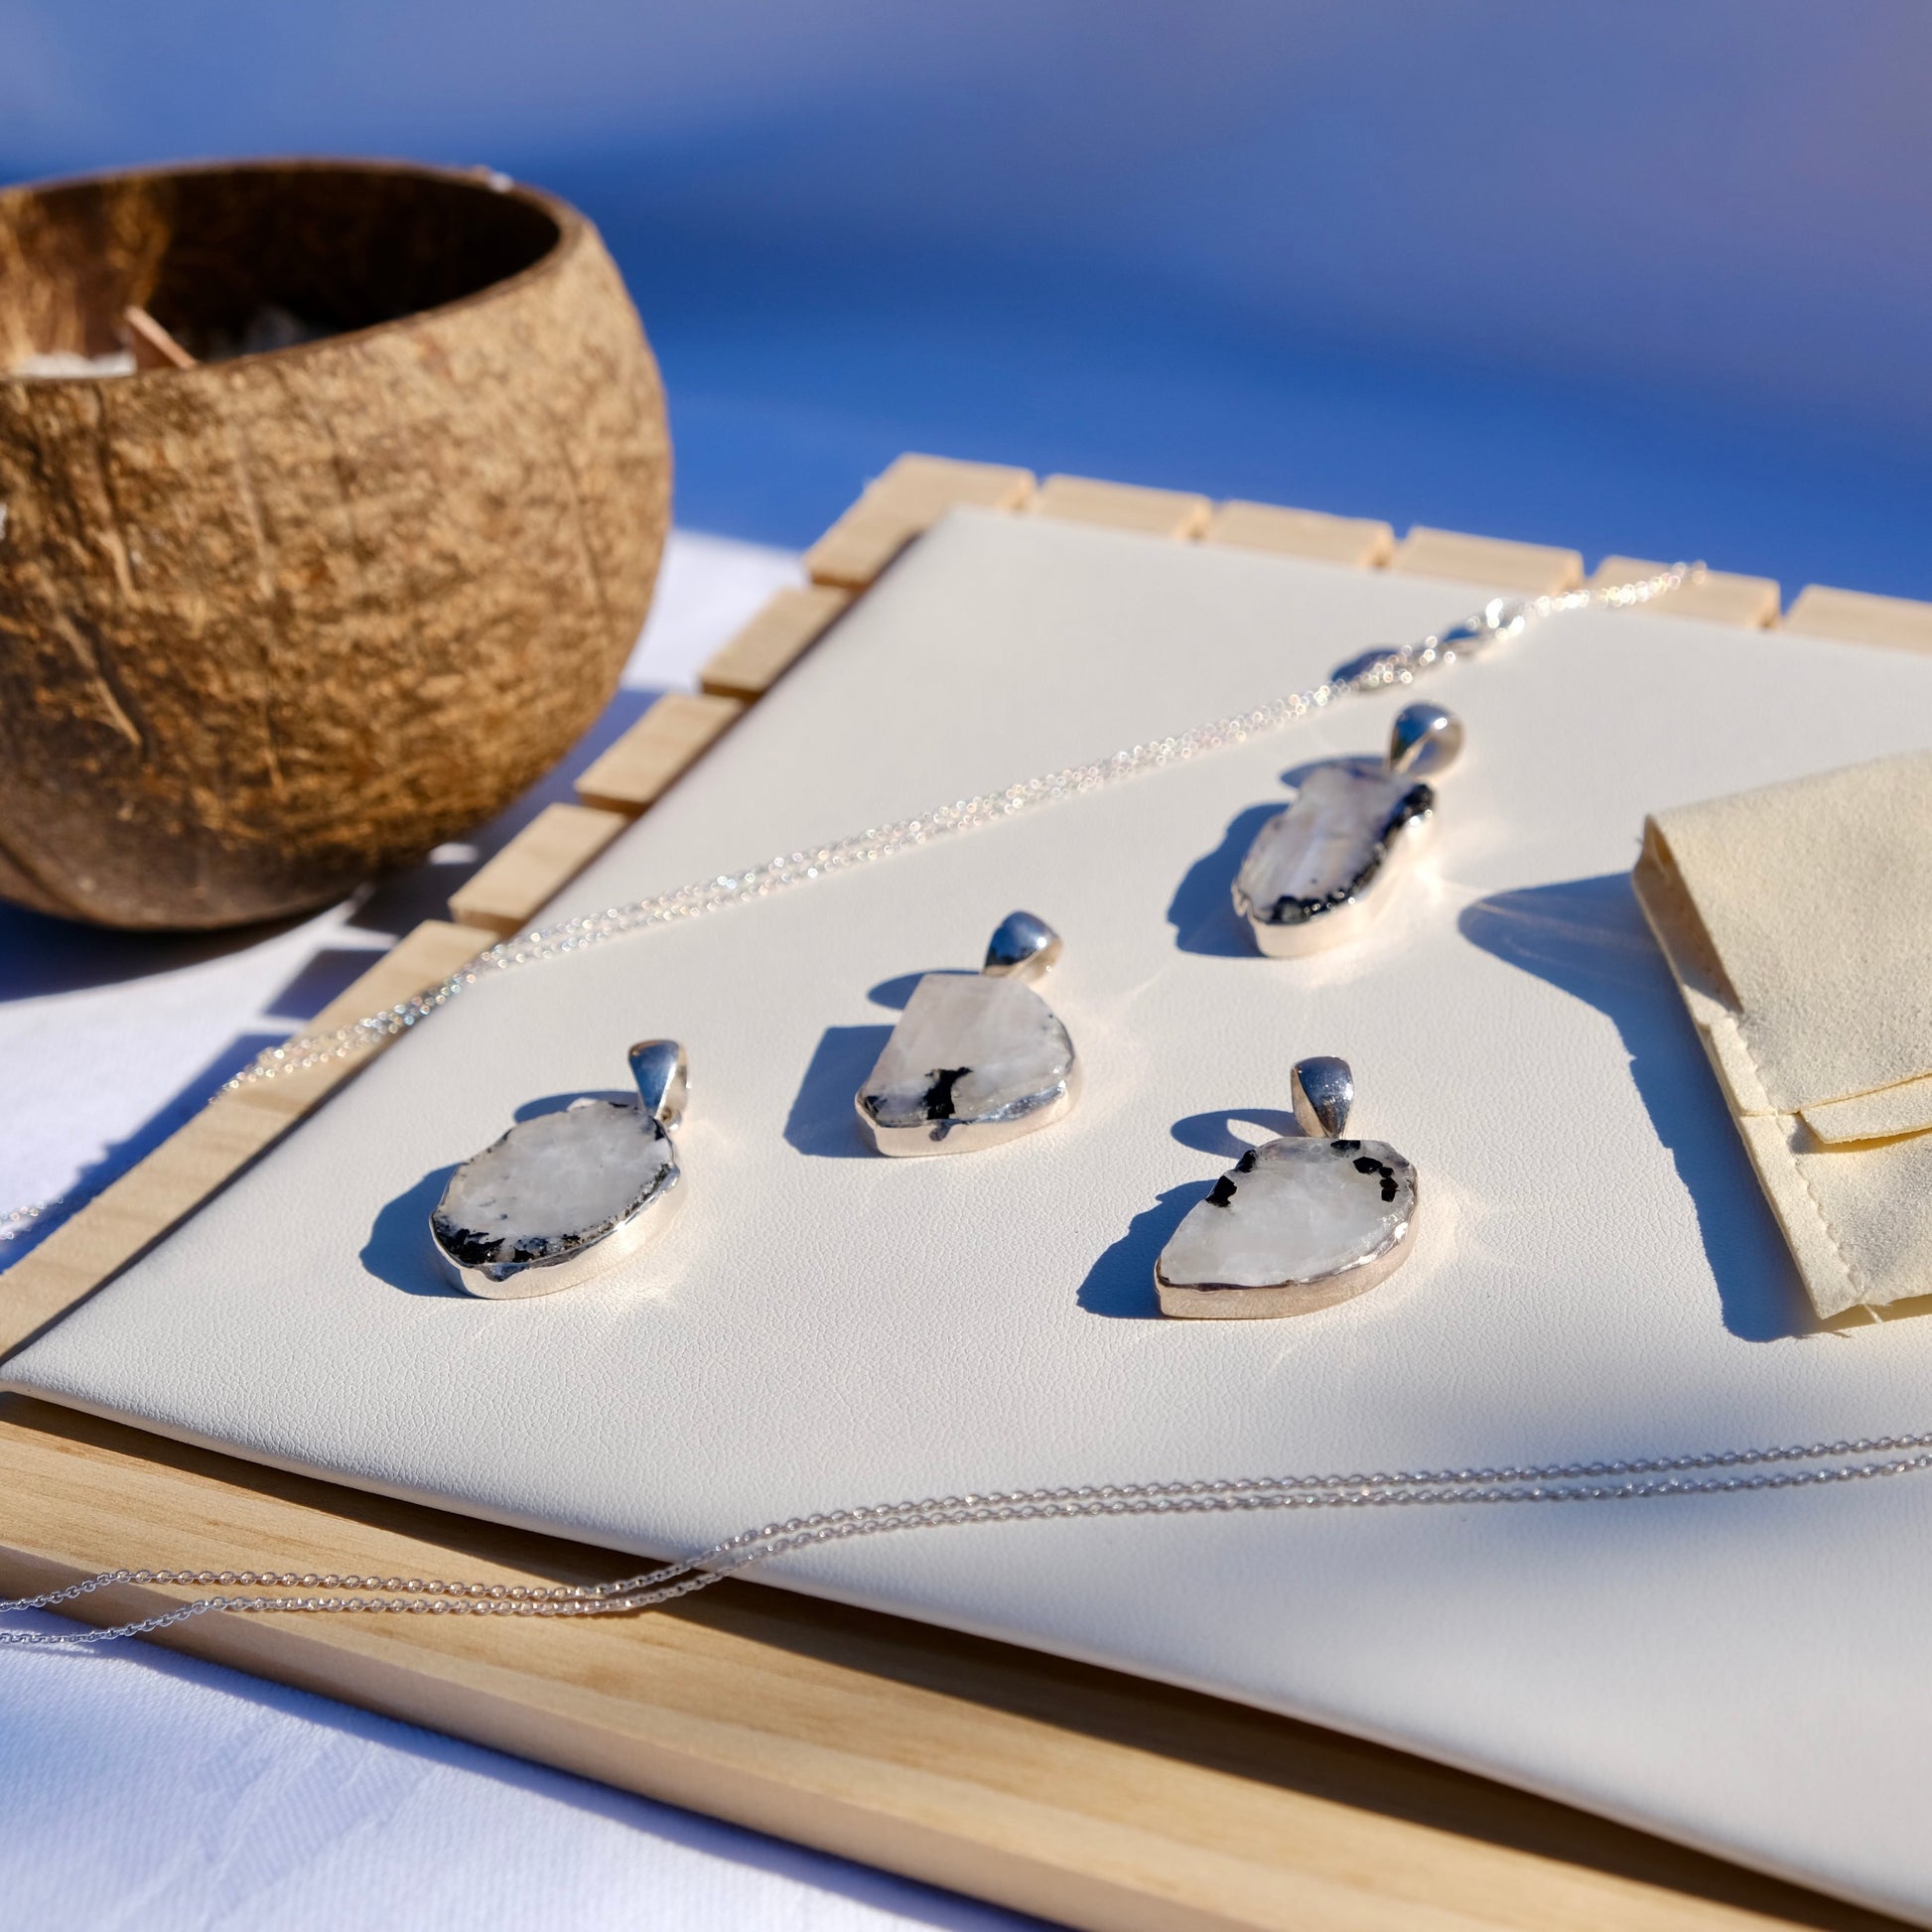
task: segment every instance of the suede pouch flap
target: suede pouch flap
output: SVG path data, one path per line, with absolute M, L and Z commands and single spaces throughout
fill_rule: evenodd
M 1634 879 L 1637 896 L 1670 964 L 1819 1313 L 1885 1305 L 1932 1292 L 1932 754 L 1919 752 L 1653 815 Z
M 1895 1133 L 1932 1130 L 1932 752 L 1886 759 L 1658 814 L 1646 826 L 1646 858 L 1675 876 L 1715 959 L 1758 1092 L 1756 1110 L 1805 1115 L 1865 1096 L 1888 1095 L 1876 1132 Z

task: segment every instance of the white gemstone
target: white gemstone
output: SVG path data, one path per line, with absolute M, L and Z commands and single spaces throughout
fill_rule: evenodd
M 1399 1153 L 1381 1142 L 1288 1137 L 1252 1149 L 1186 1215 L 1160 1257 L 1156 1275 L 1164 1308 L 1171 1313 L 1207 1314 L 1291 1313 L 1340 1301 L 1381 1280 L 1399 1258 L 1410 1233 L 1417 1195 L 1415 1171 Z
M 862 1111 L 880 1129 L 917 1130 L 922 1138 L 940 1144 L 955 1127 L 976 1123 L 1017 1121 L 1064 1095 L 1075 1052 L 1064 1027 L 1043 1000 L 1025 982 L 1009 976 L 933 973 L 922 976 L 859 1096 Z
M 1432 788 L 1403 775 L 1342 759 L 1317 765 L 1305 779 L 1293 804 L 1264 824 L 1245 857 L 1233 889 L 1236 908 L 1243 917 L 1273 925 L 1302 924 L 1363 893 L 1385 861 L 1391 839 L 1406 825 L 1433 809 Z
M 599 1241 L 631 1218 L 678 1178 L 672 1144 L 662 1127 L 637 1105 L 585 1098 L 567 1108 L 519 1123 L 490 1147 L 464 1164 L 452 1177 L 431 1221 L 438 1243 L 452 1260 L 469 1269 L 513 1271 L 526 1265 L 555 1263 Z

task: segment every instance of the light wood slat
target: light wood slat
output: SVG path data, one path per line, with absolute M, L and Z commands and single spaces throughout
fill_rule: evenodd
M 664 694 L 588 767 L 574 785 L 582 805 L 634 818 L 651 804 L 744 713 L 746 703 L 724 696 L 675 692 Z
M 1206 528 L 1213 507 L 1206 496 L 1110 483 L 1084 478 L 1055 475 L 1044 480 L 1030 507 L 1035 515 L 1140 532 L 1178 540 L 1197 536 Z
M 1583 581 L 1583 563 L 1580 553 L 1558 548 L 1417 526 L 1397 545 L 1389 567 L 1396 572 L 1462 580 L 1530 594 L 1554 593 L 1579 587 Z
M 125 1265 L 207 1198 L 388 1042 L 380 1042 L 368 1052 L 221 1094 L 0 1276 L 0 1355 L 7 1353 Z M 432 920 L 417 926 L 308 1023 L 307 1031 L 324 1032 L 345 1026 L 439 983 L 483 949 L 489 937 L 473 926 Z
M 1201 542 L 1264 550 L 1360 567 L 1385 566 L 1393 554 L 1395 538 L 1391 526 L 1384 522 L 1234 499 L 1218 504 L 1200 538 Z
M 1691 617 L 1747 628 L 1774 627 L 1779 621 L 1780 589 L 1774 580 L 1708 570 L 1701 581 L 1685 584 L 1654 605 L 1661 615 Z M 1656 574 L 1668 566 L 1658 562 L 1613 555 L 1604 559 L 1588 580 L 1592 587 L 1616 584 Z
M 907 454 L 897 458 L 805 555 L 805 567 L 812 582 L 858 591 L 869 586 L 905 544 L 950 508 L 965 505 L 997 510 L 1018 509 L 1032 496 L 1033 474 L 1023 469 Z
M 750 703 L 759 697 L 811 646 L 850 604 L 854 594 L 835 586 L 817 585 L 783 589 L 773 594 L 764 607 L 704 665 L 699 682 L 705 692 Z
M 457 921 L 504 938 L 527 928 L 541 907 L 610 844 L 631 822 L 627 814 L 558 801 L 547 806 L 451 897 L 450 908 Z
M 162 1639 L 194 1653 L 1094 1932 L 1764 1932 L 1794 1926 L 1876 1932 L 1889 1923 L 1560 1806 L 1309 1725 L 1002 1645 L 746 1584 L 725 1584 L 666 1612 L 570 1622 L 467 1617 L 199 1617 Z M 0 1588 L 43 1589 L 109 1567 L 224 1567 L 536 1582 L 605 1580 L 638 1568 L 634 1562 L 263 1469 L 19 1398 L 0 1399 L 0 1459 L 11 1503 L 0 1524 Z M 101 1622 L 154 1612 L 188 1592 L 127 1586 L 87 1598 L 82 1614 Z
M 476 956 L 480 949 L 473 927 L 442 920 L 427 920 L 414 927 L 315 1016 L 305 1031 L 328 1032 L 368 1016 L 440 982 Z M 323 1069 L 270 1082 L 258 1089 L 261 1094 L 295 1091 L 295 1081 L 322 1077 Z
M 1802 589 L 1785 618 L 1785 628 L 1809 634 L 1888 647 L 1932 652 L 1932 604 L 1814 585 Z

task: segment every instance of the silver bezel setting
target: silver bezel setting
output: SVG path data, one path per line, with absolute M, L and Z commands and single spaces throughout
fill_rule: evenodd
M 1290 1316 L 1312 1312 L 1351 1300 L 1385 1282 L 1409 1257 L 1421 1192 L 1413 1170 L 1406 1161 L 1402 1164 L 1418 1204 L 1380 1249 L 1343 1269 L 1323 1276 L 1260 1286 L 1236 1284 L 1173 1284 L 1165 1279 L 1158 1261 L 1154 1275 L 1162 1314 L 1183 1318 L 1236 1319 Z
M 682 1173 L 673 1154 L 656 1186 L 634 1210 L 602 1235 L 559 1258 L 473 1266 L 461 1262 L 444 1246 L 432 1223 L 432 1235 L 449 1276 L 457 1286 L 476 1298 L 496 1301 L 531 1299 L 579 1286 L 615 1268 L 654 1241 L 673 1219 L 685 1195 L 678 1185 Z
M 1236 881 L 1231 892 L 1236 912 L 1248 924 L 1258 951 L 1270 958 L 1302 958 L 1361 938 L 1391 897 L 1391 883 L 1407 873 L 1432 836 L 1436 813 L 1433 806 L 1408 817 L 1386 840 L 1379 863 L 1344 898 L 1322 902 L 1297 919 L 1275 919 L 1260 910 Z
M 631 1105 L 651 1126 L 665 1153 L 665 1163 L 648 1191 L 610 1227 L 559 1255 L 483 1263 L 466 1261 L 447 1246 L 437 1224 L 443 1202 L 430 1215 L 430 1236 L 445 1269 L 458 1288 L 479 1299 L 498 1301 L 527 1299 L 552 1294 L 583 1284 L 628 1260 L 665 1230 L 683 1199 L 674 1135 L 683 1118 L 689 1097 L 688 1058 L 677 1040 L 658 1038 L 637 1042 L 628 1049 L 627 1062 L 639 1096 Z M 515 1125 L 455 1171 L 451 1184 L 470 1167 L 502 1147 L 518 1130 Z M 566 1113 L 587 1106 L 612 1106 L 611 1102 L 588 1096 L 572 1102 Z
M 898 1158 L 970 1153 L 1000 1146 L 1056 1124 L 1077 1106 L 1083 1083 L 1083 1066 L 1076 1054 L 1070 1059 L 1065 1077 L 1053 1088 L 1003 1110 L 998 1114 L 974 1119 L 888 1126 L 875 1119 L 862 1092 L 854 1097 L 859 1120 L 878 1153 Z

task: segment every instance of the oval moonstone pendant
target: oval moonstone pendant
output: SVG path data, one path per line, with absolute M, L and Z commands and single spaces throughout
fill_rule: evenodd
M 1038 1130 L 1063 1117 L 1077 1101 L 1080 1071 L 1067 1029 L 1029 982 L 1045 976 L 1063 949 L 1059 935 L 1032 913 L 1014 912 L 995 930 L 980 974 L 936 972 L 922 975 L 872 1071 L 854 1099 L 861 1122 L 880 1154 L 912 1156 L 976 1151 Z
M 1381 766 L 1350 758 L 1320 763 L 1306 776 L 1292 805 L 1267 821 L 1250 846 L 1231 890 L 1236 912 L 1248 923 L 1260 951 L 1272 957 L 1300 956 L 1354 938 L 1386 899 L 1389 880 L 1400 871 L 1433 822 L 1436 795 L 1423 776 L 1447 768 L 1460 751 L 1464 727 L 1442 707 L 1418 704 L 1405 708 L 1394 721 L 1389 752 Z
M 1185 1216 L 1156 1263 L 1156 1287 L 1163 1314 L 1181 1317 L 1232 1318 L 1292 1315 L 1325 1308 L 1359 1295 L 1387 1278 L 1408 1256 L 1417 1205 L 1417 1175 L 1408 1161 L 1385 1143 L 1341 1138 L 1352 1099 L 1352 1079 L 1345 1061 L 1324 1057 L 1302 1061 L 1293 1072 L 1295 1111 L 1304 1135 L 1280 1138 L 1250 1150 Z
M 682 1116 L 689 1086 L 684 1051 L 674 1040 L 652 1040 L 632 1046 L 628 1060 L 640 1094 L 636 1103 L 582 1097 L 563 1110 L 523 1120 L 454 1173 L 431 1219 L 432 1236 L 457 1285 L 484 1299 L 519 1299 L 552 1293 L 591 1279 L 635 1252 L 662 1230 L 681 1197 L 676 1191 L 681 1174 L 671 1137 Z

